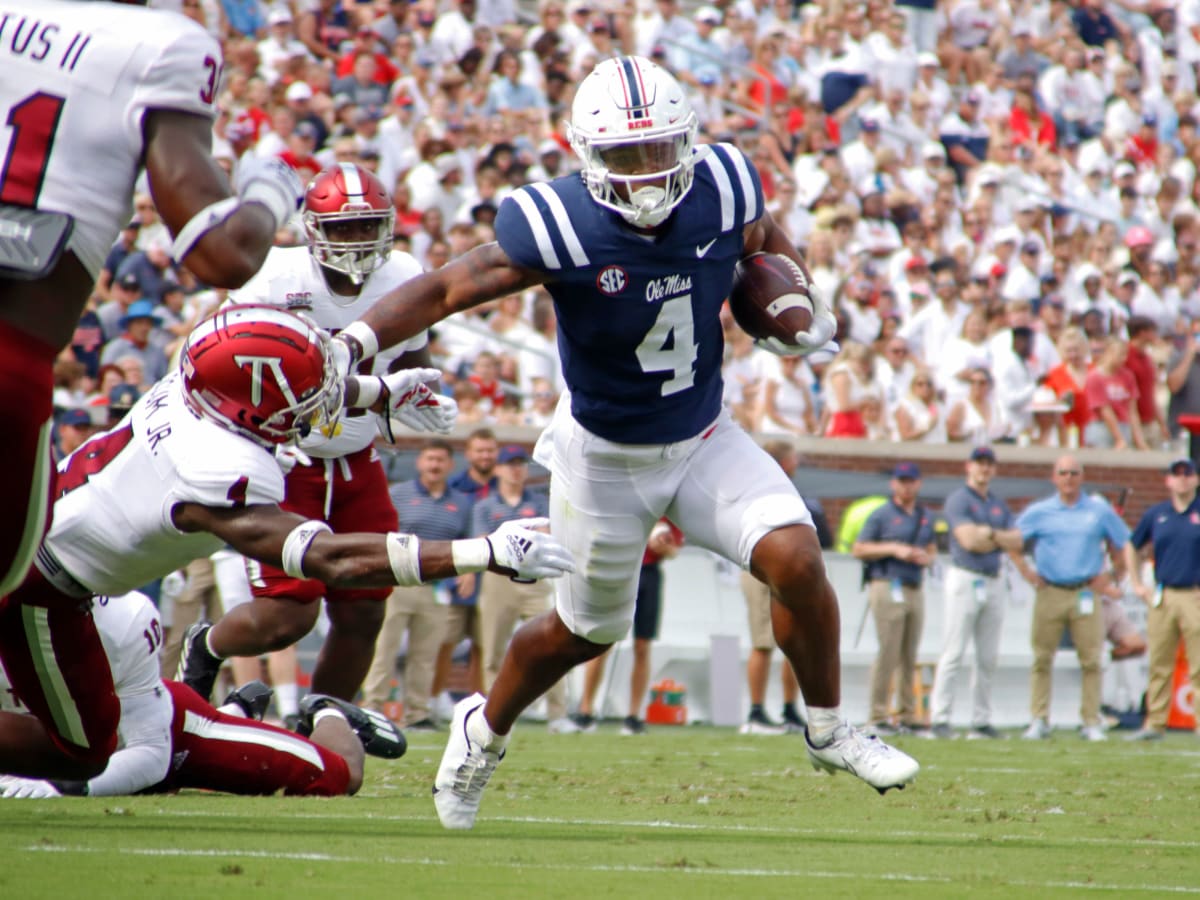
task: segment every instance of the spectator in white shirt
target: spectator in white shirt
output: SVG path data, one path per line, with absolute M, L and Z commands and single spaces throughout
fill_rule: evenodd
M 951 338 L 960 333 L 963 322 L 971 308 L 961 301 L 954 263 L 945 259 L 936 261 L 933 267 L 935 300 L 920 310 L 901 326 L 900 332 L 921 362 L 929 367 L 935 365 L 941 350 Z

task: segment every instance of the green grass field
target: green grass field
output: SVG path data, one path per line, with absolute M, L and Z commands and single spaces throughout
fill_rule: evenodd
M 158 797 L 0 801 L 0 898 L 169 898 L 295 897 L 376 898 L 476 897 L 501 898 L 688 897 L 1052 897 L 1102 893 L 1116 897 L 1200 894 L 1200 740 L 1177 734 L 1156 745 L 1088 744 L 1066 730 L 1045 743 L 896 740 L 924 765 L 916 785 L 882 797 L 850 775 L 820 776 L 808 765 L 800 737 L 742 737 L 731 730 L 700 727 L 656 728 L 645 738 L 621 737 L 611 725 L 592 735 L 550 736 L 541 725 L 521 726 L 487 793 L 475 831 L 457 834 L 441 830 L 430 799 L 430 783 L 444 742 L 442 735 L 415 735 L 404 760 L 368 760 L 368 780 L 359 797 L 328 800 L 237 797 L 196 793 Z

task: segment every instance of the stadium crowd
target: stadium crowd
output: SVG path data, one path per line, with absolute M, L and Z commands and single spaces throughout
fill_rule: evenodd
M 841 353 L 784 361 L 759 350 L 729 321 L 725 400 L 755 431 L 933 442 L 996 442 L 1148 449 L 1179 440 L 1177 415 L 1200 411 L 1193 322 L 1200 314 L 1200 227 L 1196 84 L 1200 23 L 1197 5 L 1147 0 L 1044 2 L 985 0 L 790 3 L 747 0 L 694 7 L 673 1 L 543 0 L 534 8 L 503 1 L 156 0 L 200 22 L 224 44 L 225 65 L 212 153 L 230 173 L 248 156 L 281 156 L 306 180 L 331 161 L 358 161 L 394 190 L 396 244 L 431 269 L 491 238 L 498 202 L 516 186 L 572 171 L 576 161 L 561 128 L 576 83 L 604 56 L 631 51 L 660 61 L 689 86 L 705 140 L 731 141 L 746 149 L 760 172 L 771 212 L 806 254 L 813 281 L 837 303 Z M 182 337 L 222 299 L 169 258 L 170 238 L 147 192 L 136 196 L 134 217 L 112 250 L 71 346 L 57 367 L 59 409 L 89 408 L 94 425 L 105 425 L 110 394 L 144 389 L 163 374 Z M 544 290 L 534 290 L 456 317 L 438 327 L 433 350 L 467 424 L 545 424 L 561 389 L 552 303 Z M 303 241 L 299 223 L 278 232 L 280 245 Z

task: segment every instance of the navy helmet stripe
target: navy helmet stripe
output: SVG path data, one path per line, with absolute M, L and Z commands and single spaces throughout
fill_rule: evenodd
M 646 114 L 644 107 L 643 92 L 640 82 L 640 73 L 630 57 L 621 57 L 620 61 L 628 88 L 630 103 L 630 118 L 643 118 Z

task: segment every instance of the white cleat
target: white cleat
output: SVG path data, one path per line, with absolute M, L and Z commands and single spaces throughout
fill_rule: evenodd
M 496 767 L 505 755 L 503 749 L 498 751 L 485 749 L 472 735 L 471 724 L 486 724 L 471 722 L 475 717 L 482 717 L 485 697 L 477 692 L 455 704 L 448 742 L 433 785 L 433 797 L 441 824 L 447 829 L 466 830 L 473 827 L 481 801 L 483 791 Z
M 808 753 L 814 769 L 832 774 L 840 770 L 855 775 L 873 787 L 881 794 L 892 788 L 902 789 L 915 778 L 919 770 L 917 761 L 874 736 L 867 736 L 849 724 L 843 722 L 835 730 L 828 742 L 818 747 L 813 744 L 806 730 L 805 737 Z

